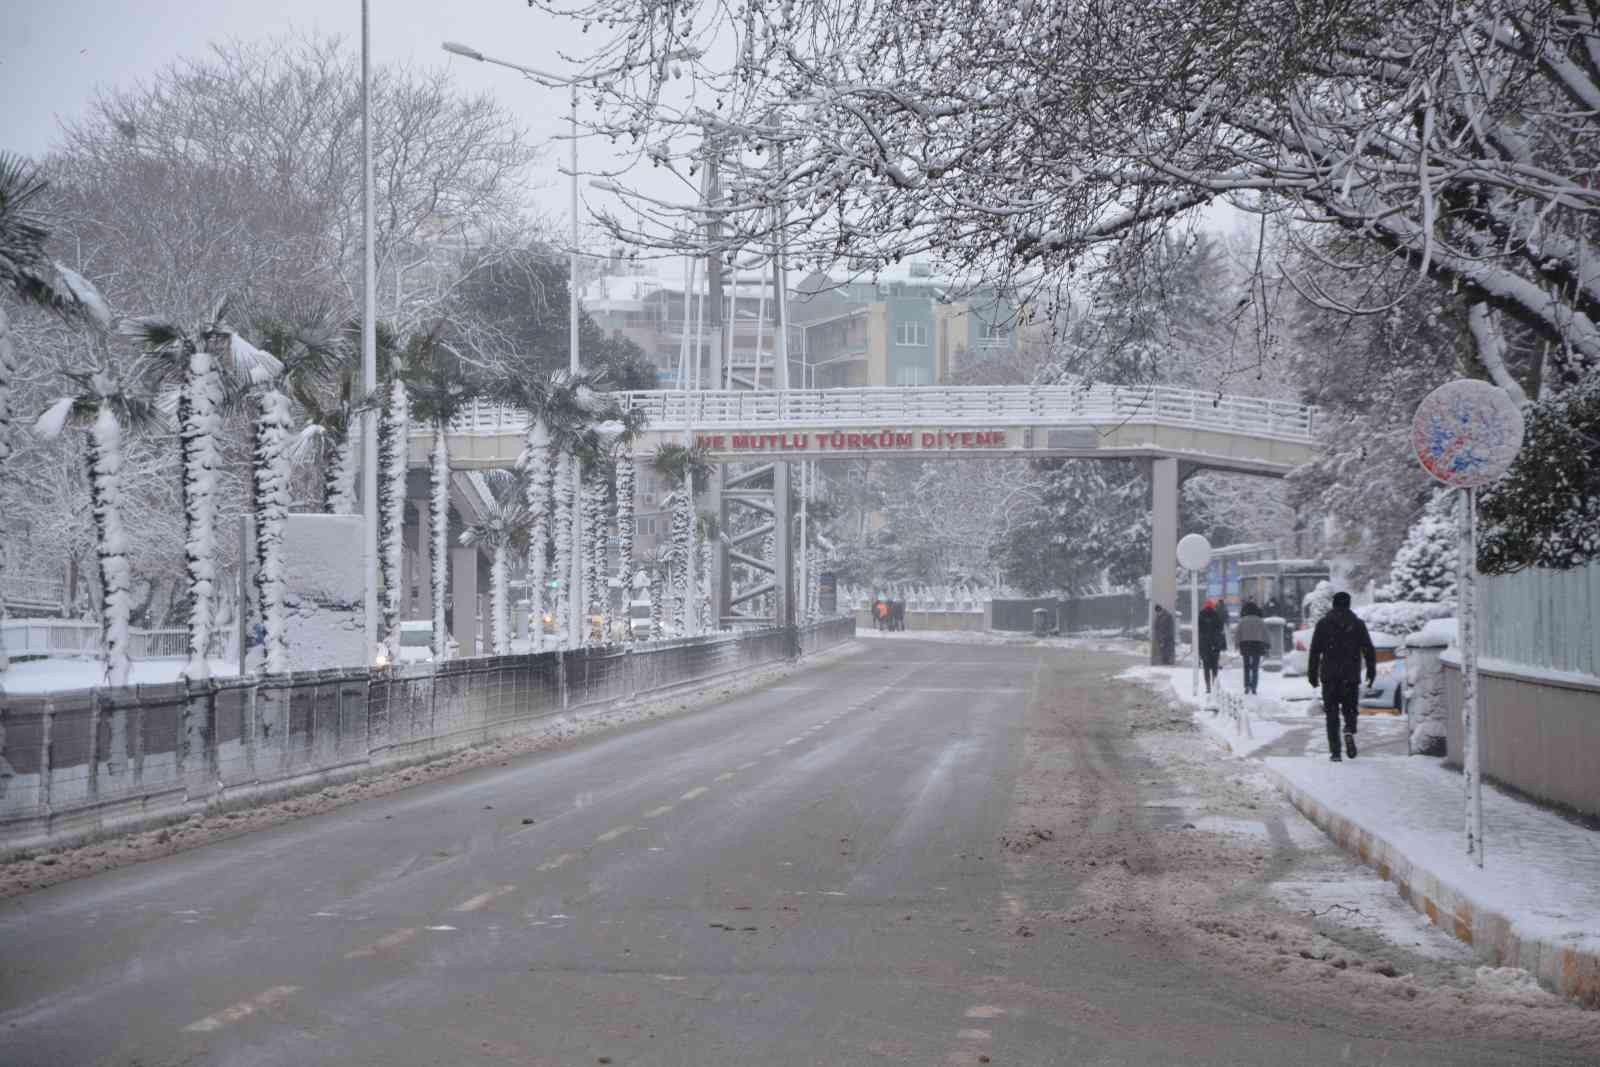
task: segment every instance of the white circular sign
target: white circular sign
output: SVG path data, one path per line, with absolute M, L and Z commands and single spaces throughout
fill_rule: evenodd
M 1521 409 L 1505 391 L 1486 382 L 1464 378 L 1441 385 L 1422 400 L 1413 418 L 1412 445 L 1423 467 L 1438 481 L 1453 488 L 1477 488 L 1491 483 L 1504 475 L 1520 448 L 1525 430 Z
M 1176 548 L 1178 562 L 1188 570 L 1197 571 L 1204 569 L 1210 563 L 1211 547 L 1208 540 L 1200 534 L 1188 534 L 1179 541 Z

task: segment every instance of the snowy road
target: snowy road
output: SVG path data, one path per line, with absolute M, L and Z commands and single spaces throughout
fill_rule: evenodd
M 776 685 L 718 705 L 0 903 L 0 1064 L 707 1064 L 1586 1063 L 1600 1050 L 1594 1014 L 1479 974 L 1431 931 L 1306 917 L 1363 891 L 1358 912 L 1382 909 L 1371 883 L 1257 781 L 1229 769 L 1187 719 L 1150 693 L 1114 680 L 1129 659 L 1083 649 L 894 641 L 793 674 Z

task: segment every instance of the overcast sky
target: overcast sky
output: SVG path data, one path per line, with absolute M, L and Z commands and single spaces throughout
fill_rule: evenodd
M 41 3 L 7 2 L 0 42 L 0 98 L 8 103 L 0 119 L 0 147 L 35 156 L 50 150 L 58 137 L 59 121 L 83 114 L 98 87 L 127 86 L 178 58 L 202 53 L 211 42 L 229 37 L 254 39 L 304 27 L 347 36 L 353 49 L 359 45 L 360 0 L 47 0 Z M 454 39 L 495 57 L 557 72 L 565 71 L 561 48 L 581 48 L 584 40 L 576 27 L 529 8 L 523 0 L 372 0 L 372 43 L 375 62 L 409 62 L 428 66 L 448 64 L 466 90 L 491 90 L 506 107 L 521 118 L 535 139 L 546 140 L 565 132 L 566 98 L 562 91 L 538 87 L 511 71 L 444 54 L 440 42 Z M 567 150 L 561 141 L 537 175 L 529 202 L 548 214 L 565 218 L 570 191 L 565 177 L 554 172 L 554 158 Z M 584 188 L 585 199 L 604 195 Z

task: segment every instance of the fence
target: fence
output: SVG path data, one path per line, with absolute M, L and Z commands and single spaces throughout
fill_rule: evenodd
M 1481 656 L 1503 663 L 1600 677 L 1600 560 L 1569 571 L 1529 570 L 1503 576 L 1486 576 L 1480 579 Z
M 99 653 L 101 629 L 99 623 L 54 619 L 15 619 L 0 623 L 0 641 L 11 658 L 94 656 Z M 129 656 L 134 659 L 143 659 L 186 656 L 188 648 L 188 633 L 186 629 L 163 629 L 159 630 L 129 630 Z
M 632 697 L 826 649 L 854 637 L 853 619 L 829 619 L 790 630 L 778 628 L 613 648 L 448 661 L 432 669 L 370 673 L 364 669 L 309 671 L 276 676 L 0 697 L 0 852 L 78 841 L 110 831 L 149 825 L 207 808 L 241 805 L 355 776 L 364 770 L 422 759 L 514 733 L 561 711 Z

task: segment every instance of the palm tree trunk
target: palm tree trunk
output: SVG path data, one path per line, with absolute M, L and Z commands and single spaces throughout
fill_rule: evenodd
M 390 662 L 395 662 L 398 656 L 399 620 L 402 596 L 402 558 L 408 427 L 408 403 L 404 384 L 397 380 L 392 384 L 383 417 L 380 465 L 380 566 L 384 588 L 382 638 L 387 648 Z
M 4 465 L 10 454 L 10 426 L 12 421 L 10 392 L 16 372 L 13 343 L 11 338 L 9 320 L 4 310 L 0 306 L 0 468 Z M 4 651 L 0 649 L 0 662 L 3 662 Z
M 265 674 L 279 674 L 288 670 L 283 539 L 289 502 L 291 420 L 288 399 L 280 390 L 270 389 L 260 394 L 254 463 L 255 506 L 257 527 L 256 614 L 263 624 L 265 631 L 263 670 Z
M 196 345 L 190 355 L 180 399 L 180 435 L 182 451 L 182 492 L 185 517 L 185 549 L 188 581 L 189 633 L 189 659 L 184 674 L 193 681 L 209 678 L 209 646 L 211 637 L 215 568 L 215 480 L 219 461 L 215 440 L 218 424 L 216 409 L 221 394 L 212 355 L 204 345 Z
M 498 656 L 508 655 L 511 649 L 509 629 L 507 546 L 503 537 L 495 540 L 492 552 L 491 583 L 492 638 L 494 654 Z
M 354 514 L 357 510 L 356 494 L 355 490 L 357 470 L 357 443 L 347 431 L 343 437 L 334 443 L 332 461 L 326 469 L 324 479 L 324 511 L 329 514 Z
M 431 549 L 431 567 L 433 631 L 432 650 L 435 662 L 441 662 L 445 659 L 447 643 L 445 627 L 445 604 L 449 574 L 448 514 L 450 469 L 444 425 L 440 423 L 435 425 L 431 467 L 431 484 L 430 515 L 432 540 Z
M 658 558 L 650 576 L 651 618 L 651 640 L 659 640 L 663 637 L 665 618 L 665 602 L 667 586 L 667 577 L 660 558 Z
M 567 452 L 556 455 L 554 475 L 554 538 L 555 548 L 554 569 L 558 584 L 554 610 L 558 647 L 564 647 L 570 638 L 570 598 L 581 591 L 570 589 L 574 547 L 572 535 L 574 500 L 573 471 L 574 457 Z
M 531 519 L 527 566 L 530 606 L 530 635 L 532 652 L 541 652 L 545 648 L 544 620 L 548 598 L 547 570 L 551 504 L 551 470 L 548 445 L 549 433 L 542 420 L 537 420 L 529 429 L 525 459 L 527 474 L 527 502 Z
M 121 428 L 108 404 L 102 403 L 87 437 L 92 509 L 97 537 L 97 551 L 104 594 L 104 607 L 101 614 L 104 679 L 107 686 L 119 687 L 127 685 L 130 668 L 129 654 L 130 570 L 127 558 L 127 537 L 122 523 L 120 478 L 123 462 Z
M 632 627 L 631 606 L 634 575 L 633 561 L 635 530 L 636 465 L 632 457 L 624 456 L 618 462 L 616 476 L 617 523 L 619 545 L 618 578 L 623 606 L 626 617 L 623 632 L 624 643 L 632 640 Z
M 690 631 L 688 576 L 693 529 L 693 507 L 686 487 L 680 487 L 676 494 L 671 522 L 672 579 L 673 599 L 673 624 L 676 636 L 686 636 Z
M 696 547 L 697 566 L 696 571 L 696 580 L 698 588 L 697 603 L 697 633 L 712 632 L 716 629 L 712 617 L 711 580 L 711 541 L 703 531 L 698 531 Z
M 585 480 L 586 492 L 583 504 L 585 516 L 586 581 L 588 588 L 587 600 L 590 617 L 601 616 L 601 621 L 598 642 L 603 645 L 609 638 L 609 594 L 606 571 L 606 488 L 600 467 L 596 465 Z

